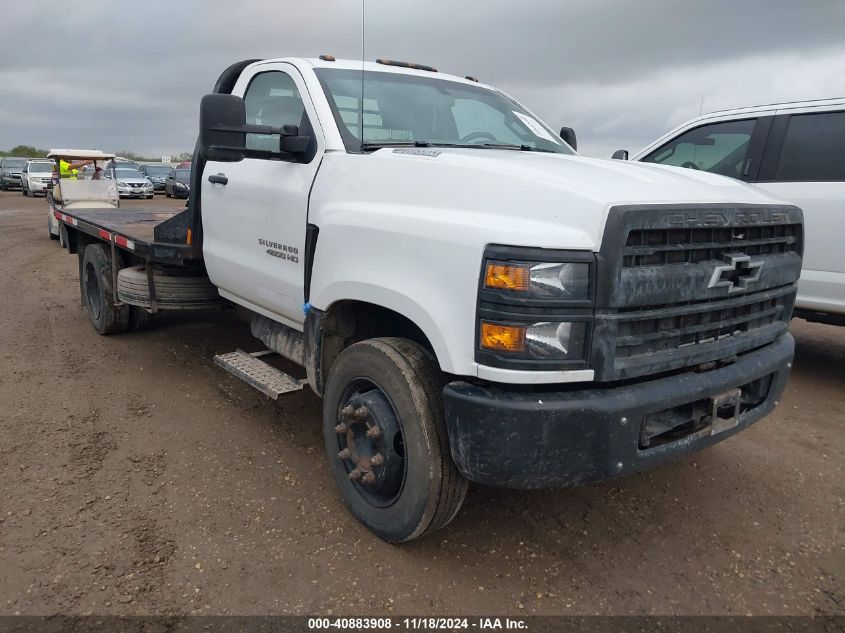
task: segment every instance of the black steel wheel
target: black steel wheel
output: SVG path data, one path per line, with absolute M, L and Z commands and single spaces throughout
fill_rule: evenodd
M 441 377 L 437 363 L 426 350 L 414 342 L 399 338 L 379 338 L 356 343 L 342 352 L 331 369 L 324 394 L 324 436 L 329 461 L 340 493 L 354 515 L 379 537 L 389 542 L 409 541 L 442 528 L 454 518 L 466 494 L 467 484 L 452 461 L 443 414 Z
M 112 263 L 109 249 L 102 244 L 88 244 L 84 251 L 81 272 L 81 279 L 82 293 L 89 319 L 97 332 L 104 335 L 125 332 L 129 326 L 129 310 L 127 305 L 115 305 L 116 296 L 112 284 Z

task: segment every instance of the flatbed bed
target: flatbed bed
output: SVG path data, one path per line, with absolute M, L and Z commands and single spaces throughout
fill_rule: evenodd
M 180 264 L 188 260 L 199 259 L 201 255 L 195 245 L 195 241 L 190 226 L 191 208 L 187 207 L 183 209 L 162 208 L 150 209 L 128 208 L 78 208 L 65 210 L 52 207 L 57 219 L 92 237 L 112 243 L 118 247 L 132 252 L 147 261 L 157 263 Z

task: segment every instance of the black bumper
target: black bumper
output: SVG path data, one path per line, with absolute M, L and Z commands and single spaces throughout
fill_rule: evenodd
M 459 380 L 444 387 L 444 403 L 453 459 L 465 477 L 480 484 L 512 488 L 549 488 L 575 485 L 635 473 L 712 445 L 740 431 L 769 413 L 781 397 L 793 359 L 794 341 L 788 333 L 766 347 L 744 355 L 731 365 L 700 373 L 690 372 L 618 387 L 550 391 L 542 389 L 518 391 L 469 384 Z M 711 416 L 690 414 L 691 423 L 655 440 L 651 432 L 665 420 L 678 420 L 691 411 L 706 411 L 713 398 L 740 388 L 742 408 L 736 417 L 714 420 Z

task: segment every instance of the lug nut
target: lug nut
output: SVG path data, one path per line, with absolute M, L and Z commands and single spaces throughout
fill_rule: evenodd
M 351 459 L 352 455 L 350 449 L 347 447 L 342 450 L 338 453 L 338 457 L 342 460 L 346 460 Z
M 360 480 L 364 474 L 363 470 L 359 468 L 355 468 L 355 469 L 348 473 L 348 479 L 353 481 Z
M 381 436 L 381 429 L 375 425 L 368 428 L 366 435 L 369 438 L 376 439 Z
M 337 434 L 343 434 L 347 433 L 348 429 L 348 427 L 345 423 L 341 423 L 337 425 L 336 424 L 335 431 Z
M 376 479 L 375 474 L 371 471 L 364 474 L 360 481 L 364 484 L 371 485 L 375 483 Z
M 347 405 L 341 410 L 341 414 L 346 417 L 350 417 L 354 419 L 359 420 L 365 419 L 368 417 L 369 413 L 368 409 L 364 406 L 354 407 L 351 405 Z
M 376 453 L 370 458 L 370 462 L 372 466 L 380 466 L 384 464 L 384 458 L 382 454 Z

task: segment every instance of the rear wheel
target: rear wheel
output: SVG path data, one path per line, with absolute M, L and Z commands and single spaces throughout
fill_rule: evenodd
M 462 504 L 468 485 L 452 461 L 444 418 L 440 372 L 434 359 L 418 344 L 402 338 L 377 338 L 354 344 L 342 352 L 331 369 L 324 398 L 323 430 L 330 466 L 341 494 L 353 514 L 375 534 L 388 542 L 404 542 L 438 530 L 453 519 Z
M 104 335 L 125 332 L 129 325 L 129 306 L 124 305 L 118 306 L 114 305 L 116 297 L 112 284 L 112 263 L 109 250 L 103 244 L 89 244 L 85 249 L 83 257 L 81 280 L 84 302 L 90 321 L 98 333 Z

